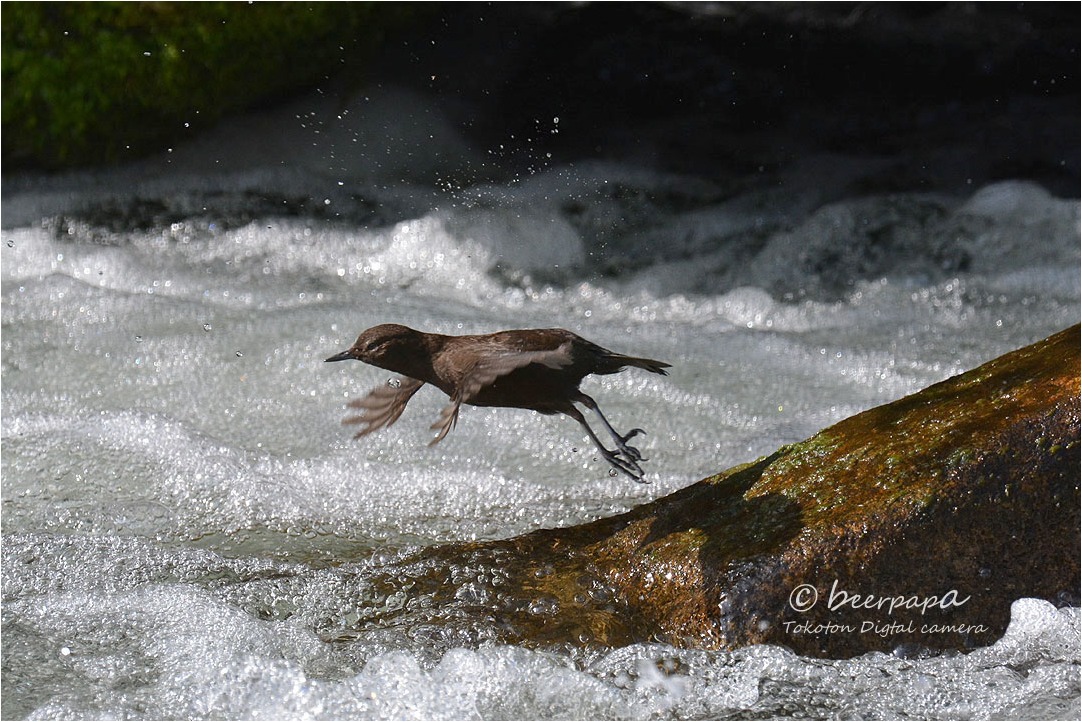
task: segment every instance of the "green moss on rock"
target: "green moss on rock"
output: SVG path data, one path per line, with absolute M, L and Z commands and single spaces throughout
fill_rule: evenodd
M 163 147 L 208 126 L 226 114 L 315 83 L 327 75 L 361 63 L 386 29 L 398 26 L 417 11 L 410 3 L 283 3 L 178 2 L 4 3 L 2 9 L 3 154 L 5 167 L 34 166 L 50 168 L 117 161 Z

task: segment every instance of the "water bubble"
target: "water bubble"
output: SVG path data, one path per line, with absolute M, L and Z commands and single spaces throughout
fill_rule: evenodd
M 7 245 L 9 248 L 13 248 L 15 244 L 14 240 L 9 240 L 7 241 Z
M 533 601 L 528 608 L 529 614 L 540 616 L 551 616 L 556 614 L 559 610 L 559 603 L 556 598 L 549 596 L 543 596 Z

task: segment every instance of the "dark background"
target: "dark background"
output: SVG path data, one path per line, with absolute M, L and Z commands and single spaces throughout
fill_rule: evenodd
M 480 148 L 504 147 L 500 160 L 508 174 L 542 156 L 557 164 L 581 158 L 607 158 L 714 178 L 760 172 L 821 152 L 890 157 L 895 167 L 867 192 L 919 189 L 958 191 L 999 179 L 1033 179 L 1060 196 L 1077 197 L 1079 188 L 1079 3 L 383 3 L 300 3 L 4 4 L 4 171 L 52 170 L 123 162 L 173 146 L 237 112 L 272 105 L 315 88 L 345 97 L 381 86 L 404 86 L 430 94 L 465 136 Z
M 901 158 L 891 189 L 954 187 L 1008 178 L 1037 180 L 1058 194 L 1077 196 L 1079 183 L 1079 8 L 1078 4 L 968 3 L 881 4 L 877 3 L 604 3 L 577 5 L 535 4 L 448 6 L 433 27 L 434 43 L 412 39 L 382 55 L 375 77 L 425 87 L 448 100 L 448 108 L 462 107 L 457 120 L 483 144 L 515 135 L 523 149 L 553 153 L 556 162 L 584 156 L 637 160 L 667 170 L 715 175 L 723 172 L 750 173 L 791 161 L 801 154 L 828 152 Z M 559 134 L 543 132 L 553 117 L 559 117 Z

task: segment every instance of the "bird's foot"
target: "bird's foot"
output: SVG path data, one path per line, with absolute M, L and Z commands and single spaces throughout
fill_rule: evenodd
M 619 453 L 624 455 L 629 461 L 637 466 L 635 462 L 648 460 L 641 456 L 641 452 L 636 447 L 630 446 L 627 442 L 636 435 L 646 433 L 642 428 L 634 428 L 625 435 L 616 437 L 617 449 Z

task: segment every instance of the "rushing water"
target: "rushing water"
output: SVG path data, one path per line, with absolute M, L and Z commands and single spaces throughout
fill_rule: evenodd
M 422 128 L 401 124 L 376 155 L 361 126 L 339 127 L 327 113 L 250 119 L 161 159 L 110 172 L 5 180 L 2 235 L 3 355 L 3 716 L 45 718 L 399 718 L 1079 717 L 1079 610 L 1020 599 L 1003 640 L 974 652 L 911 660 L 877 653 L 846 661 L 804 659 L 772 646 L 712 653 L 645 644 L 618 649 L 534 650 L 488 641 L 483 631 L 426 617 L 411 566 L 396 567 L 404 552 L 442 541 L 503 538 L 617 513 L 805 437 L 853 413 L 902 396 L 1076 323 L 1079 315 L 1079 206 L 1023 181 L 988 184 L 963 197 L 911 193 L 863 195 L 851 190 L 884 171 L 881 159 L 823 157 L 752 180 L 721 184 L 604 162 L 538 165 L 528 177 L 477 179 L 486 161 L 435 119 Z M 347 402 L 387 377 L 375 368 L 322 362 L 368 326 L 389 320 L 447 334 L 562 325 L 612 349 L 670 361 L 668 378 L 633 371 L 588 381 L 586 387 L 618 427 L 642 426 L 648 485 L 612 474 L 573 421 L 512 410 L 465 408 L 453 433 L 435 448 L 425 445 L 444 398 L 423 388 L 396 426 L 356 442 L 340 423 Z M 462 571 L 460 593 L 476 594 L 476 570 Z M 428 144 L 440 151 L 420 159 L 404 151 Z M 367 583 L 378 572 L 391 588 Z

